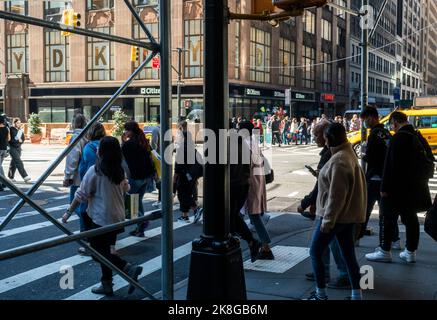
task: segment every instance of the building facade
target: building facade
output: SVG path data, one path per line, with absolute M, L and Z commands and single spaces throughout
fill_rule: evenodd
M 336 9 L 326 7 L 306 11 L 304 17 L 296 17 L 282 23 L 276 29 L 266 22 L 252 21 L 232 21 L 229 26 L 229 68 L 230 116 L 241 115 L 249 118 L 257 114 L 264 115 L 282 108 L 296 116 L 316 117 L 322 112 L 329 115 L 340 114 L 348 107 L 349 89 L 346 75 L 349 75 L 349 64 L 344 60 L 350 52 L 348 43 L 350 26 L 349 15 Z M 63 36 L 57 31 L 10 21 L 0 20 L 0 108 L 9 115 L 27 119 L 28 114 L 34 112 L 39 114 L 44 122 L 69 122 L 78 109 L 88 117 L 92 117 L 147 56 L 147 50 L 141 48 L 138 61 L 132 62 L 130 46 L 77 35 Z M 172 2 L 172 48 L 185 48 L 182 58 L 182 103 L 185 114 L 203 108 L 203 77 L 204 73 L 203 52 L 203 14 L 202 1 L 180 0 Z M 146 40 L 146 37 L 122 0 L 72 0 L 71 4 L 75 11 L 81 14 L 81 27 L 118 36 Z M 154 69 L 150 63 L 104 117 L 105 121 L 111 121 L 113 112 L 121 108 L 131 118 L 140 122 L 153 121 L 159 113 L 159 69 Z M 0 1 L 0 9 L 53 21 L 60 21 L 62 12 L 69 4 L 65 1 Z M 132 0 L 133 5 L 155 38 L 159 41 L 159 26 L 158 0 Z M 230 11 L 248 13 L 252 8 L 252 0 L 229 0 Z M 178 116 L 176 93 L 177 71 L 173 71 L 173 91 L 172 116 L 175 121 Z M 285 106 L 285 89 L 291 89 L 291 106 Z M 178 53 L 173 51 L 172 63 L 177 69 Z M 344 6 L 348 1 L 338 0 Z M 332 59 L 340 62 L 331 63 Z
M 422 21 L 423 35 L 423 53 L 421 56 L 423 60 L 421 64 L 423 67 L 423 94 L 429 96 L 433 96 L 437 95 L 437 2 L 432 0 L 426 0 L 423 4 L 424 8 Z

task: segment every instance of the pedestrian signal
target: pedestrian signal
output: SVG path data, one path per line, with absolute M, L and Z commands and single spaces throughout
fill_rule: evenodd
M 136 46 L 132 46 L 131 49 L 131 61 L 133 62 L 138 61 L 139 57 L 139 48 Z

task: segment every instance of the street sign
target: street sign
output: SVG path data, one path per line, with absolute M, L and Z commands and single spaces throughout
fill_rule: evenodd
M 152 68 L 155 69 L 159 69 L 160 67 L 160 60 L 158 56 L 157 56 L 153 58 L 152 61 Z
M 285 92 L 285 104 L 286 106 L 290 106 L 291 102 L 291 89 L 286 89 Z

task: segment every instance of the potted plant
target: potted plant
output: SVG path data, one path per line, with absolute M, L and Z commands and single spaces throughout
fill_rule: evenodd
M 123 111 L 119 110 L 117 110 L 113 115 L 114 126 L 112 130 L 112 136 L 117 137 L 121 142 L 121 136 L 123 135 L 124 131 L 124 125 L 127 121 L 128 117 Z
M 42 131 L 40 127 L 42 123 L 40 118 L 38 114 L 33 113 L 31 114 L 30 114 L 28 122 L 29 124 L 30 137 L 31 143 L 40 143 L 42 139 Z

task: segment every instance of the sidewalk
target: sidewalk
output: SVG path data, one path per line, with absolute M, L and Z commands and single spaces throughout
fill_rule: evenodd
M 250 263 L 245 245 L 243 243 L 243 260 L 245 264 L 246 287 L 248 300 L 298 300 L 307 298 L 311 292 L 315 290 L 314 283 L 305 279 L 305 274 L 312 271 L 308 250 L 311 240 L 313 222 L 306 221 L 297 214 L 293 213 L 287 213 L 275 219 L 277 224 L 286 224 L 291 227 L 290 223 L 306 223 L 307 227 L 274 237 L 277 232 L 271 232 L 272 240 L 272 247 L 276 257 L 276 261 L 258 261 L 253 264 Z M 406 264 L 399 257 L 399 251 L 393 251 L 393 263 L 376 263 L 367 261 L 363 255 L 373 251 L 378 241 L 378 234 L 361 239 L 360 246 L 356 248 L 357 256 L 361 267 L 366 265 L 374 268 L 374 289 L 363 291 L 364 300 L 437 300 L 437 243 L 424 233 L 422 228 L 420 243 L 416 264 Z M 350 290 L 336 290 L 328 288 L 329 300 L 342 300 L 350 295 Z M 186 300 L 187 280 L 175 287 L 175 300 Z M 338 274 L 331 256 L 331 278 L 335 278 Z M 405 244 L 405 228 L 400 226 L 402 244 Z M 251 265 L 267 271 L 260 271 L 248 270 L 246 267 Z M 377 233 L 377 225 L 374 219 L 371 225 Z M 286 266 L 294 261 L 298 263 L 294 266 Z M 287 270 L 281 272 L 281 267 Z

